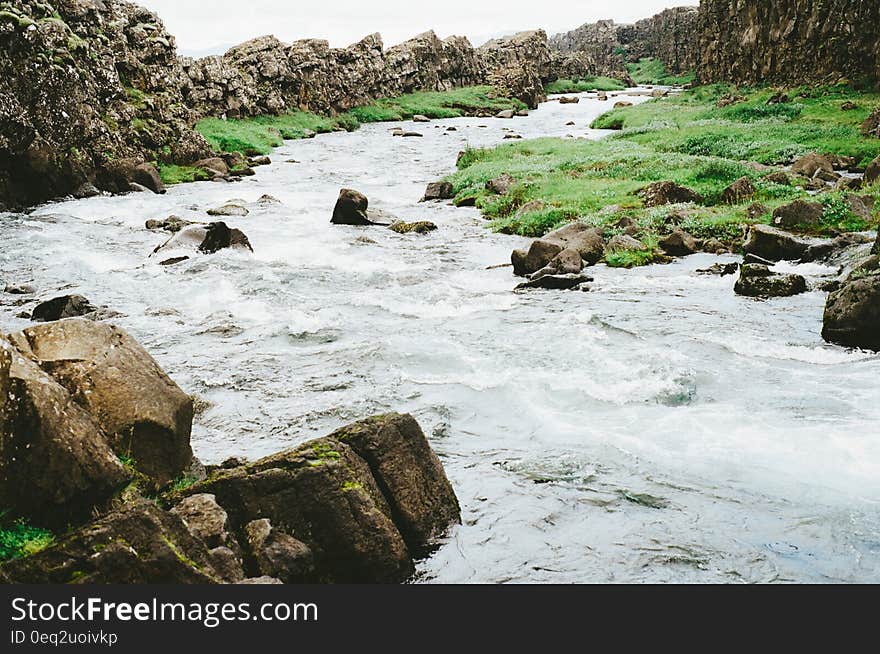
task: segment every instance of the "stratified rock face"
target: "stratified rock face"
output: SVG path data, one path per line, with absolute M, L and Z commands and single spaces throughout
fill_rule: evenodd
M 625 63 L 648 57 L 658 58 L 665 64 L 668 71 L 678 73 L 694 70 L 699 57 L 698 42 L 695 38 L 698 19 L 697 7 L 676 7 L 631 25 L 627 24 L 615 24 L 611 19 L 584 25 L 570 32 L 556 35 L 550 39 L 549 45 L 554 54 L 553 72 L 558 76 L 567 78 L 601 75 L 624 79 L 628 79 Z
M 855 81 L 880 79 L 880 6 L 876 0 L 829 0 L 825 2 L 801 0 L 702 0 L 700 8 L 700 50 L 699 75 L 703 82 L 726 81 L 748 83 L 764 82 L 783 83 L 846 79 Z
M 111 161 L 122 159 L 189 162 L 211 153 L 206 141 L 190 128 L 194 117 L 184 104 L 181 88 L 189 83 L 177 62 L 175 43 L 156 16 L 147 10 L 120 0 L 14 0 L 4 3 L 0 16 L 0 129 L 0 208 L 28 205 L 71 193 L 87 181 L 106 191 L 125 191 L 129 180 L 121 180 L 107 168 Z
M 466 38 L 454 36 L 442 41 L 431 30 L 385 51 L 380 34 L 373 34 L 346 48 L 330 48 L 326 41 L 309 39 L 287 45 L 270 36 L 257 38 L 235 47 L 221 57 L 210 57 L 198 60 L 183 58 L 181 64 L 190 81 L 186 91 L 191 106 L 204 115 L 236 117 L 278 113 L 298 109 L 325 113 L 342 112 L 383 97 L 391 97 L 415 91 L 442 91 L 457 87 L 490 83 L 493 74 L 513 67 L 536 82 L 541 93 L 549 72 L 549 54 L 545 32 L 528 32 L 491 42 L 476 51 Z

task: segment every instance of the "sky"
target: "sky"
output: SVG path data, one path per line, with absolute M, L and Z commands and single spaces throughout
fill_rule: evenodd
M 442 39 L 454 34 L 468 36 L 476 46 L 491 38 L 528 29 L 543 28 L 551 34 L 570 30 L 584 23 L 609 18 L 619 22 L 629 22 L 648 17 L 670 6 L 696 4 L 696 0 L 619 0 L 613 1 L 567 0 L 445 0 L 438 5 L 410 0 L 334 0 L 330 2 L 305 2 L 294 0 L 210 0 L 134 0 L 159 14 L 169 31 L 176 37 L 181 54 L 197 56 L 222 53 L 231 46 L 258 36 L 273 34 L 285 42 L 303 38 L 320 38 L 328 40 L 335 47 L 344 47 L 373 32 L 381 32 L 386 48 L 432 28 Z

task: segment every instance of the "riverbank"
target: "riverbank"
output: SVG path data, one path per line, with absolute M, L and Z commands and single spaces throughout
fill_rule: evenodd
M 771 222 L 774 211 L 786 203 L 808 198 L 823 205 L 822 217 L 809 231 L 826 235 L 867 229 L 874 224 L 874 211 L 852 206 L 849 196 L 854 193 L 878 200 L 880 189 L 876 183 L 856 181 L 880 151 L 880 140 L 861 135 L 861 125 L 880 101 L 880 93 L 858 91 L 846 86 L 815 89 L 739 89 L 720 84 L 689 90 L 637 106 L 620 106 L 593 121 L 593 128 L 616 130 L 601 141 L 578 139 L 542 139 L 467 151 L 459 160 L 458 171 L 447 179 L 453 184 L 457 204 L 476 204 L 496 231 L 536 237 L 577 218 L 620 234 L 624 224 L 646 247 L 635 259 L 625 256 L 622 265 L 651 263 L 661 254 L 654 246 L 670 222 L 667 217 L 677 212 L 676 225 L 700 239 L 715 239 L 736 250 L 741 244 L 745 225 Z M 693 192 L 693 197 L 672 198 L 672 205 L 639 195 L 650 183 L 670 181 Z M 813 152 L 825 155 L 820 174 L 815 166 L 791 166 L 801 158 Z M 500 195 L 486 185 L 504 175 L 510 176 L 509 191 Z M 624 94 L 610 100 L 628 104 Z

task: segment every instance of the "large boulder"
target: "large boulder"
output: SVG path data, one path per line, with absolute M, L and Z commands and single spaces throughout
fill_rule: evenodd
M 36 306 L 32 312 L 31 319 L 36 322 L 49 322 L 69 318 L 86 316 L 98 310 L 86 297 L 76 294 L 57 297 L 43 302 Z
M 800 275 L 792 274 L 779 274 L 772 271 L 768 266 L 759 264 L 746 264 L 741 267 L 741 275 L 735 286 L 735 292 L 739 295 L 758 298 L 787 297 L 807 292 L 807 284 L 805 278 Z
M 396 524 L 411 551 L 417 554 L 424 552 L 436 538 L 444 534 L 451 525 L 460 522 L 460 508 L 454 491 L 437 456 L 432 450 L 417 421 L 411 415 L 387 414 L 362 421 L 336 431 L 330 437 L 348 445 L 366 462 L 388 501 Z
M 229 227 L 223 222 L 214 222 L 206 225 L 196 224 L 182 227 L 169 239 L 154 249 L 153 254 L 164 254 L 182 251 L 194 251 L 206 254 L 212 254 L 225 249 L 254 252 L 247 236 L 241 230 Z
M 816 245 L 816 240 L 803 238 L 777 228 L 761 224 L 757 224 L 752 227 L 744 247 L 745 252 L 773 262 L 784 260 L 801 260 L 812 246 Z
M 605 240 L 601 229 L 589 226 L 583 223 L 575 221 L 543 236 L 543 240 L 547 242 L 557 244 L 563 249 L 573 249 L 579 252 L 586 265 L 595 265 L 604 257 Z
M 788 204 L 778 207 L 773 214 L 773 223 L 778 227 L 786 229 L 797 227 L 809 227 L 818 225 L 821 221 L 824 212 L 824 208 L 822 204 L 817 202 L 810 202 L 802 200 L 796 200 Z
M 373 224 L 367 214 L 369 202 L 366 196 L 357 191 L 349 189 L 341 189 L 339 196 L 333 212 L 331 223 L 338 225 L 364 226 Z
M 543 239 L 539 239 L 532 242 L 528 250 L 514 250 L 511 257 L 515 276 L 528 276 L 547 266 L 551 261 L 563 251 L 564 247 L 558 243 L 554 243 Z
M 4 583 L 48 584 L 202 584 L 217 583 L 221 580 L 213 568 L 205 544 L 190 533 L 181 519 L 148 501 L 142 501 L 108 514 L 75 530 L 49 549 L 21 560 L 11 561 L 0 568 L 0 580 Z
M 254 520 L 268 519 L 274 527 L 306 544 L 314 555 L 316 581 L 340 583 L 394 583 L 406 580 L 414 572 L 413 563 L 405 543 L 393 520 L 391 510 L 367 463 L 346 444 L 329 437 L 237 468 L 216 471 L 206 480 L 188 489 L 187 494 L 211 494 L 227 512 L 232 530 L 241 531 Z
M 584 262 L 579 252 L 572 248 L 568 248 L 559 253 L 554 259 L 543 268 L 531 275 L 531 280 L 537 280 L 545 276 L 552 276 L 576 274 L 581 273 L 584 267 Z
M 160 486 L 175 480 L 191 463 L 190 435 L 193 416 L 193 401 L 162 370 L 147 352 L 123 330 L 113 326 L 81 319 L 70 319 L 32 327 L 10 337 L 21 353 L 57 380 L 70 394 L 74 401 L 86 409 L 107 436 L 113 449 L 118 455 L 130 458 L 138 471 Z
M 17 516 L 24 516 L 36 524 L 56 527 L 86 519 L 94 509 L 102 506 L 129 481 L 130 475 L 112 450 L 100 425 L 84 408 L 74 401 L 67 389 L 30 359 L 22 355 L 9 341 L 0 336 L 0 506 Z
M 651 184 L 639 191 L 639 195 L 642 199 L 645 207 L 655 207 L 669 204 L 690 203 L 700 203 L 704 200 L 699 194 L 692 190 L 671 181 L 662 181 Z
M 723 191 L 721 198 L 722 202 L 729 204 L 738 204 L 752 198 L 756 192 L 754 185 L 749 177 L 742 177 L 734 182 Z
M 880 179 L 880 155 L 867 166 L 863 179 L 865 184 L 872 184 Z
M 423 202 L 428 201 L 452 199 L 455 195 L 453 186 L 450 182 L 442 181 L 428 183 L 422 200 Z
M 690 234 L 680 228 L 675 227 L 672 232 L 660 240 L 658 244 L 661 249 L 669 256 L 682 257 L 696 253 L 699 249 L 696 239 Z
M 812 179 L 818 172 L 833 173 L 834 169 L 832 161 L 827 157 L 817 153 L 813 152 L 802 157 L 793 163 L 791 169 L 793 173 L 807 177 Z
M 838 291 L 829 294 L 824 315 L 823 337 L 826 341 L 846 346 L 880 351 L 880 273 L 848 280 Z

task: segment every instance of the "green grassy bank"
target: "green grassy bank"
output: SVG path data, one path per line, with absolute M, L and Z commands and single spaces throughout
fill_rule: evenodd
M 627 64 L 627 69 L 631 77 L 637 84 L 642 85 L 683 86 L 690 84 L 696 79 L 695 73 L 685 73 L 678 75 L 668 73 L 663 62 L 658 59 L 650 58 L 643 58 L 637 62 Z
M 618 80 L 606 77 L 587 77 L 574 80 L 568 79 L 560 79 L 545 85 L 545 93 L 550 94 L 578 93 L 594 91 L 614 91 L 626 88 L 625 84 Z
M 535 237 L 574 219 L 611 227 L 625 215 L 637 220 L 645 244 L 655 243 L 671 207 L 645 208 L 637 192 L 651 182 L 672 180 L 702 194 L 704 203 L 685 207 L 682 226 L 699 238 L 717 238 L 731 242 L 741 237 L 743 224 L 757 221 L 770 222 L 773 209 L 788 201 L 809 196 L 802 187 L 771 182 L 766 176 L 809 152 L 853 157 L 863 166 L 880 153 L 880 140 L 862 137 L 859 127 L 872 108 L 880 105 L 880 94 L 839 87 L 790 89 L 788 102 L 767 104 L 776 91 L 769 89 L 735 89 L 720 85 L 701 87 L 671 97 L 613 111 L 595 120 L 594 128 L 616 127 L 621 129 L 602 141 L 579 139 L 539 139 L 466 152 L 459 163 L 459 171 L 451 176 L 459 204 L 474 199 L 495 230 Z M 829 191 L 816 197 L 827 207 L 821 230 L 830 233 L 868 228 L 868 223 L 849 212 L 841 191 Z M 743 176 L 752 180 L 757 195 L 740 204 L 724 204 L 720 198 L 725 188 Z M 484 189 L 487 182 L 506 172 L 518 181 L 506 196 L 495 195 Z M 764 205 L 765 211 L 756 217 L 748 217 L 746 209 L 756 201 Z M 733 95 L 739 98 L 734 104 L 718 107 L 720 99 Z M 880 198 L 877 185 L 859 192 Z M 519 210 L 533 200 L 532 210 Z M 844 111 L 845 102 L 856 106 Z

